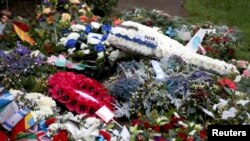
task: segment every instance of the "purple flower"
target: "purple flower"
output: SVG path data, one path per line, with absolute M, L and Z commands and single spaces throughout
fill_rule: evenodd
M 22 56 L 30 53 L 29 49 L 27 48 L 29 47 L 24 46 L 19 42 L 21 41 L 17 41 L 17 47 L 15 51 L 18 55 Z
M 44 62 L 43 58 L 41 57 L 43 56 L 38 55 L 34 60 L 36 65 L 39 66 L 41 66 Z

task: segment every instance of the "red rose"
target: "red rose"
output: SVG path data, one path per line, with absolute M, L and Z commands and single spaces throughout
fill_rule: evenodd
M 175 124 L 179 121 L 181 120 L 181 119 L 174 116 L 172 116 L 171 119 L 170 124 Z
M 68 134 L 66 130 L 61 130 L 61 132 L 60 130 L 58 134 L 57 132 L 57 134 L 53 136 L 53 141 L 68 141 L 68 139 L 67 134 Z
M 212 50 L 211 46 L 207 45 L 203 48 L 207 51 L 205 52 L 211 52 Z
M 231 89 L 234 90 L 236 89 L 236 86 L 234 82 L 227 78 L 223 78 L 218 80 L 219 85 L 223 86 L 221 87 L 226 87 Z
M 201 139 L 205 140 L 206 136 L 206 132 L 204 128 L 203 130 L 200 131 L 199 135 Z
M 101 130 L 99 132 L 100 136 L 101 135 L 108 141 L 110 141 L 111 137 L 111 136 L 108 132 Z
M 161 131 L 160 130 L 160 126 L 159 125 L 155 125 L 151 127 L 153 128 L 152 129 L 156 131 L 157 132 Z
M 173 125 L 169 123 L 170 124 L 165 124 L 163 127 L 163 131 L 166 132 L 168 132 L 171 128 L 172 130 Z
M 134 119 L 133 121 L 132 119 L 132 124 L 133 126 L 141 124 L 141 121 L 138 119 Z
M 145 123 L 144 121 L 144 128 L 147 129 L 150 127 L 150 123 L 146 121 Z
M 182 139 L 183 140 L 187 140 L 187 135 L 184 133 L 178 133 L 177 136 L 178 137 Z

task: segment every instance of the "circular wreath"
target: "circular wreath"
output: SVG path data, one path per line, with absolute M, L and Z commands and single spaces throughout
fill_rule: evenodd
M 98 83 L 96 80 L 89 78 L 82 74 L 77 74 L 70 72 L 59 72 L 52 75 L 48 78 L 48 80 L 49 92 L 52 97 L 65 105 L 68 109 L 68 110 L 73 111 L 79 114 L 86 114 L 90 116 L 94 115 L 96 111 L 100 108 L 105 105 L 107 107 L 111 110 L 112 110 L 112 104 L 113 98 L 108 94 L 106 89 L 104 88 L 102 84 Z

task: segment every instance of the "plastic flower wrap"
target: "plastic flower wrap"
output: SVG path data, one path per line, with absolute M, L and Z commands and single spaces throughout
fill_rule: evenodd
M 59 72 L 50 76 L 48 79 L 49 91 L 51 96 L 55 99 L 62 103 L 66 106 L 68 110 L 76 112 L 79 114 L 86 114 L 90 116 L 93 116 L 98 109 L 105 105 L 106 106 L 111 110 L 113 110 L 113 106 L 111 105 L 113 101 L 113 98 L 108 94 L 106 89 L 99 83 L 95 80 L 87 77 L 85 75 L 72 73 L 73 72 Z

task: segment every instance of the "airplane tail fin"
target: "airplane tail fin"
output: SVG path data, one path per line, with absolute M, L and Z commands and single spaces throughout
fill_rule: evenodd
M 206 29 L 201 29 L 203 28 L 199 29 L 199 30 L 191 39 L 187 44 L 185 47 L 188 48 L 193 52 L 197 52 L 198 49 L 200 44 L 201 44 L 202 41 L 207 31 Z

